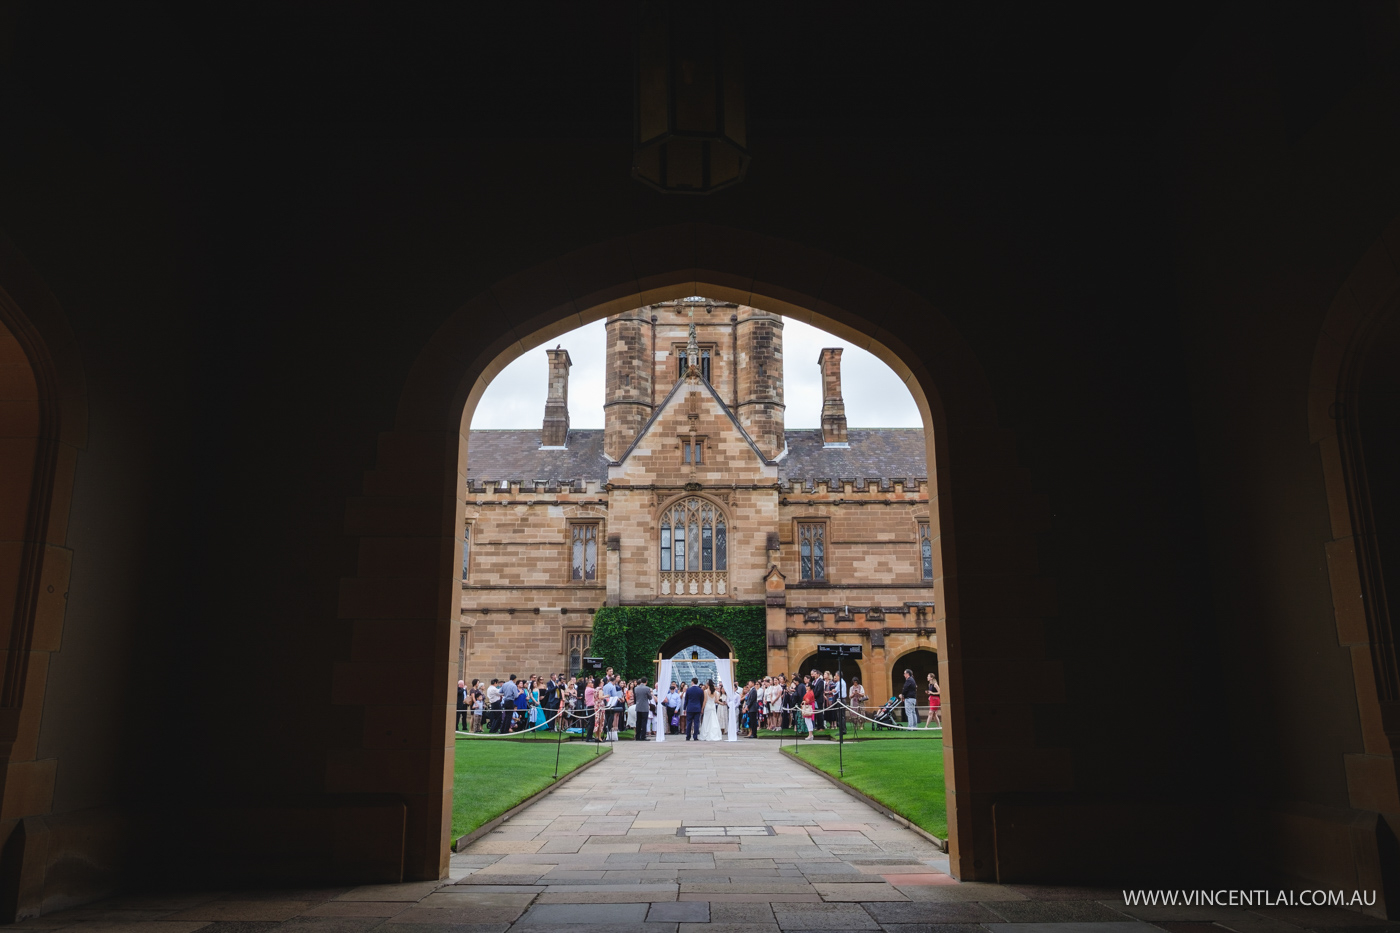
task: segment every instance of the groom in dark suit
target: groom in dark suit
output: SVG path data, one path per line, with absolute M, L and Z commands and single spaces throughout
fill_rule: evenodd
M 748 685 L 748 691 L 745 698 L 745 705 L 749 715 L 750 737 L 758 739 L 759 725 L 761 714 L 762 701 L 759 696 L 758 686 L 751 680 Z
M 684 697 L 685 710 L 687 715 L 686 730 L 686 741 L 697 740 L 700 727 L 705 698 L 704 690 L 698 684 L 698 678 L 693 677 L 691 684 L 686 690 Z

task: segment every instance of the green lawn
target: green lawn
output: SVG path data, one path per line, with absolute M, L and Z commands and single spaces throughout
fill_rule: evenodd
M 555 743 L 482 739 L 464 739 L 456 741 L 452 835 L 454 840 L 487 822 L 553 783 L 556 753 Z M 559 772 L 562 776 L 601 754 L 600 748 L 591 744 L 565 742 L 559 749 Z
M 844 782 L 888 807 L 939 838 L 947 837 L 946 795 L 942 746 L 917 742 L 864 742 L 846 744 L 844 751 Z M 838 776 L 838 748 L 833 742 L 798 743 L 796 755 L 833 776 Z M 791 746 L 784 746 L 783 753 L 791 753 Z

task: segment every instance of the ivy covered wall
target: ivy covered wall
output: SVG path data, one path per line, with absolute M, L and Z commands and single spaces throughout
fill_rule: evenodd
M 735 675 L 736 682 L 742 683 L 765 675 L 767 653 L 765 611 L 763 606 L 626 606 L 599 608 L 594 616 L 590 654 L 601 658 L 629 679 L 656 676 L 655 661 L 659 650 L 667 639 L 686 628 L 700 626 L 711 630 L 733 646 L 737 661 Z

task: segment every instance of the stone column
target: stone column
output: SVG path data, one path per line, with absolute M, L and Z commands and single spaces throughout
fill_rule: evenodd
M 771 563 L 765 579 L 765 597 L 768 658 L 768 673 L 774 673 L 786 669 L 788 654 L 786 616 L 785 578 L 775 563 Z M 770 533 L 768 542 L 770 559 L 774 557 L 776 533 Z
M 618 606 L 621 602 L 621 554 L 620 543 L 621 535 L 615 533 L 606 535 L 606 563 L 605 567 L 606 605 L 611 606 Z

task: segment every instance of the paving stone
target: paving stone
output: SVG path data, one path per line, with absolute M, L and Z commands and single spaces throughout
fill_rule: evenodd
M 278 933 L 364 933 L 379 926 L 383 922 L 382 918 L 298 918 L 280 925 L 277 929 Z
M 1003 920 L 1018 923 L 1045 922 L 1121 922 L 1133 919 L 1118 911 L 1113 910 L 1093 901 L 1049 900 L 1028 900 L 1024 901 L 1002 901 L 991 903 L 988 908 Z
M 732 904 L 759 903 L 818 904 L 822 903 L 820 896 L 814 892 L 809 894 L 738 893 L 725 894 L 725 901 Z M 695 900 L 708 900 L 717 896 L 711 893 L 678 894 L 678 900 L 682 901 Z
M 190 908 L 202 903 L 223 898 L 229 892 L 221 891 L 204 891 L 202 892 L 143 892 L 123 895 L 103 900 L 91 906 L 112 909 L 154 909 L 175 911 Z M 54 914 L 44 915 L 51 919 Z M 67 915 L 72 912 L 63 912 Z
M 898 923 L 894 924 L 882 923 L 880 928 L 887 933 L 988 933 L 983 926 L 976 924 L 964 924 L 914 923 L 908 924 Z
M 679 933 L 781 933 L 780 928 L 775 922 L 763 923 L 749 923 L 727 922 L 713 923 L 706 924 L 690 923 L 680 923 L 678 929 Z
M 647 921 L 654 922 L 710 923 L 710 902 L 700 901 L 692 902 L 677 902 L 653 903 L 646 917 Z
M 445 893 L 441 890 L 430 895 L 417 905 L 420 908 L 444 909 L 449 908 L 493 908 L 517 906 L 523 909 L 537 894 L 532 891 L 503 892 L 499 891 L 470 891 Z
M 1308 929 L 1327 930 L 1348 927 L 1366 927 L 1377 928 L 1389 922 L 1385 920 L 1365 915 L 1355 911 L 1332 907 L 1261 907 L 1251 909 L 1245 912 L 1265 919 L 1282 921 L 1304 927 Z
M 1008 923 L 985 923 L 986 928 L 994 933 L 1156 933 L 1156 928 L 1149 924 L 1138 921 L 1123 921 L 1118 922 Z
M 909 899 L 896 888 L 886 883 L 871 882 L 853 883 L 836 883 L 814 882 L 812 886 L 825 902 L 865 902 L 888 901 L 905 901 Z
M 557 891 L 539 895 L 536 904 L 606 904 L 613 903 L 624 904 L 658 902 L 676 899 L 675 895 L 666 895 L 656 892 L 574 892 L 571 888 L 566 886 Z
M 862 907 L 855 904 L 788 904 L 774 903 L 773 908 L 774 916 L 781 929 L 785 931 L 814 930 L 839 930 L 843 931 L 878 930 L 879 926 Z
M 338 900 L 357 900 L 386 902 L 393 901 L 417 902 L 439 887 L 439 882 L 414 882 L 414 883 L 359 886 L 335 899 Z
M 1008 900 L 1013 901 L 1026 900 L 1025 896 L 1019 893 L 998 885 L 985 883 L 963 883 L 954 885 L 915 885 L 896 887 L 912 901 L 957 902 L 988 902 Z
M 243 901 L 217 900 L 168 915 L 165 919 L 169 921 L 253 921 L 267 922 L 287 920 L 314 906 L 310 901 Z
M 865 909 L 874 919 L 883 925 L 916 923 L 958 925 L 964 925 L 998 921 L 998 916 L 982 904 L 969 902 L 953 903 L 906 902 L 902 903 L 889 902 L 868 904 Z
M 684 894 L 699 894 L 704 893 L 720 895 L 728 895 L 741 893 L 806 894 L 816 893 L 813 885 L 804 881 L 782 881 L 765 881 L 721 883 L 699 883 L 681 882 L 680 892 Z
M 301 917 L 388 918 L 409 908 L 411 904 L 403 902 L 335 901 L 318 905 L 305 911 Z
M 939 872 L 930 871 L 926 873 L 898 874 L 887 873 L 880 876 L 887 882 L 895 886 L 913 885 L 917 886 L 938 885 L 951 885 L 959 883 L 950 876 Z
M 482 885 L 491 886 L 507 885 L 530 886 L 536 885 L 544 872 L 540 871 L 524 874 L 494 873 L 490 874 L 476 873 L 457 882 L 453 887 Z
M 504 933 L 511 927 L 508 923 L 474 923 L 441 925 L 419 924 L 400 924 L 389 922 L 374 928 L 374 933 Z
M 710 901 L 710 923 L 738 923 L 776 924 L 771 908 L 768 904 L 757 902 L 733 903 L 727 898 L 722 900 L 718 899 Z
M 393 917 L 393 923 L 408 926 L 422 924 L 434 924 L 441 925 L 483 923 L 514 922 L 525 910 L 527 905 L 522 903 L 493 906 L 478 906 L 447 908 L 428 908 L 415 906 Z
M 521 919 L 521 926 L 537 925 L 572 929 L 581 924 L 606 924 L 611 925 L 644 922 L 650 905 L 646 902 L 622 904 L 545 904 L 532 906 Z

